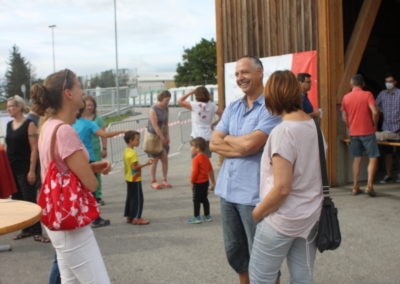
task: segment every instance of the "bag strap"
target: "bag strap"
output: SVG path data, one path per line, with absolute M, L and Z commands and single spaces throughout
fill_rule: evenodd
M 55 144 L 56 138 L 56 134 L 58 130 L 60 127 L 61 126 L 67 124 L 65 123 L 61 123 L 59 124 L 54 128 L 51 140 L 50 149 L 50 156 L 51 160 L 54 160 Z
M 329 196 L 329 189 L 330 189 L 328 181 L 327 168 L 326 164 L 325 151 L 322 134 L 320 127 L 316 120 L 314 120 L 316 126 L 318 137 L 319 154 L 320 158 L 321 175 L 322 179 L 323 191 L 324 196 Z

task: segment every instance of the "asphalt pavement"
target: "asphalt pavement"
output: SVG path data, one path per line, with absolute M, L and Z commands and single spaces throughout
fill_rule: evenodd
M 168 284 L 238 283 L 236 274 L 230 268 L 226 260 L 224 252 L 219 207 L 219 198 L 212 193 L 209 196 L 214 221 L 196 225 L 186 223 L 186 219 L 193 215 L 192 198 L 189 182 L 191 159 L 187 143 L 179 150 L 179 125 L 171 127 L 172 144 L 169 162 L 170 167 L 169 181 L 174 187 L 170 189 L 156 190 L 150 188 L 149 168 L 143 170 L 144 206 L 143 217 L 151 220 L 151 224 L 146 226 L 136 226 L 125 223 L 123 215 L 126 187 L 121 166 L 117 164 L 109 175 L 103 177 L 103 192 L 106 205 L 101 207 L 102 216 L 111 220 L 111 226 L 94 229 L 110 277 L 113 283 Z M 400 271 L 399 267 L 400 249 L 399 241 L 400 235 L 399 217 L 400 213 L 400 184 L 376 185 L 377 197 L 372 198 L 365 194 L 354 196 L 350 194 L 351 186 L 332 189 L 333 200 L 338 208 L 342 235 L 342 245 L 336 250 L 317 254 L 315 265 L 315 283 L 361 283 L 365 284 L 400 283 Z M 34 242 L 32 238 L 15 241 L 11 239 L 17 232 L 0 237 L 0 244 L 11 244 L 14 249 L 10 252 L 0 252 L 0 284 L 46 283 L 54 255 L 54 251 L 51 245 Z M 289 283 L 287 270 L 285 262 L 282 267 L 282 283 Z M 171 108 L 170 121 L 174 120 L 179 109 Z M 214 154 L 213 163 L 218 172 L 218 157 Z M 139 157 L 143 162 L 146 157 Z

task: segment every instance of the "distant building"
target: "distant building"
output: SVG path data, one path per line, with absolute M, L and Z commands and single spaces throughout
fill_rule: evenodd
M 175 83 L 174 76 L 177 74 L 174 72 L 159 72 L 157 73 L 138 74 L 137 77 L 138 91 L 140 92 L 144 91 L 157 90 L 174 88 L 176 86 Z

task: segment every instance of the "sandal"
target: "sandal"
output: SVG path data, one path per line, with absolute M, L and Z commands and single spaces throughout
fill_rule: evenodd
M 31 237 L 33 234 L 29 232 L 23 232 L 19 234 L 14 237 L 13 236 L 13 240 L 18 240 L 23 239 L 29 237 Z
M 362 191 L 358 188 L 353 188 L 352 193 L 352 195 L 357 195 L 362 193 Z
M 155 181 L 154 181 L 151 183 L 151 187 L 154 189 L 158 189 L 156 190 L 162 189 L 162 185 L 159 184 Z
M 167 183 L 167 181 L 168 180 L 164 179 L 163 178 L 162 187 L 167 188 L 172 188 L 172 185 Z
M 45 237 L 41 235 L 34 235 L 33 237 L 34 241 L 35 241 L 43 243 L 50 243 L 50 239 Z
M 370 189 L 366 188 L 366 193 L 371 197 L 375 197 L 376 195 L 376 193 L 373 188 Z

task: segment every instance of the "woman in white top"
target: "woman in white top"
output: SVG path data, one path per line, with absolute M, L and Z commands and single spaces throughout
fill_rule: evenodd
M 282 262 L 286 257 L 292 283 L 313 283 L 312 271 L 316 252 L 315 238 L 316 234 L 316 225 L 319 220 L 323 196 L 317 132 L 316 126 L 312 118 L 303 111 L 301 105 L 301 90 L 294 74 L 290 71 L 276 71 L 269 78 L 264 90 L 266 107 L 271 113 L 282 116 L 282 123 L 275 127 L 272 131 L 265 146 L 261 162 L 260 191 L 260 202 L 253 212 L 253 219 L 258 223 L 254 240 L 249 269 L 251 283 L 273 283 L 277 280 Z
M 191 137 L 194 138 L 201 137 L 206 140 L 207 144 L 206 149 L 204 153 L 209 157 L 211 157 L 211 153 L 209 149 L 209 143 L 211 136 L 213 130 L 222 114 L 222 110 L 218 109 L 218 106 L 211 101 L 211 97 L 209 91 L 204 86 L 200 86 L 184 95 L 178 100 L 178 104 L 183 107 L 191 111 L 192 128 Z M 185 100 L 194 93 L 196 102 L 189 102 Z M 216 113 L 219 117 L 218 120 L 214 121 L 215 115 Z

